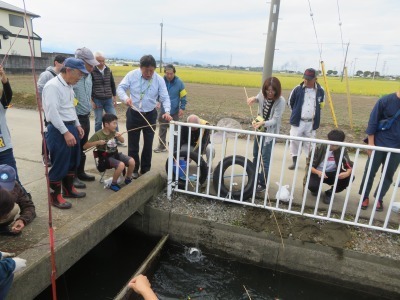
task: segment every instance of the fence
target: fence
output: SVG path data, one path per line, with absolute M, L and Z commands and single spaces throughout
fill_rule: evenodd
M 270 210 L 350 225 L 370 228 L 400 234 L 399 214 L 393 211 L 397 205 L 400 174 L 397 170 L 394 176 L 395 184 L 391 182 L 383 201 L 384 207 L 382 212 L 375 211 L 383 190 L 384 181 L 376 179 L 374 185 L 376 196 L 367 209 L 362 209 L 362 201 L 366 192 L 367 184 L 360 185 L 365 170 L 367 179 L 370 175 L 373 157 L 382 151 L 388 153 L 382 169 L 382 178 L 386 174 L 391 157 L 398 160 L 400 150 L 396 149 L 341 142 L 296 137 L 189 123 L 171 122 L 169 134 L 169 158 L 166 167 L 168 174 L 168 196 L 170 200 L 172 192 L 181 193 Z M 298 159 L 294 170 L 288 170 L 287 165 L 291 158 L 289 151 L 289 144 L 292 139 L 300 142 L 299 151 L 303 143 L 311 143 L 309 159 L 312 163 L 318 145 L 339 146 L 340 150 L 339 162 L 343 159 L 346 148 L 353 163 L 347 188 L 339 193 L 333 192 L 331 197 L 321 191 L 325 187 L 323 175 L 319 180 L 319 186 L 317 194 L 312 196 L 308 188 L 310 181 L 312 164 L 307 164 L 307 160 L 298 153 Z M 208 130 L 209 136 L 208 151 L 209 161 L 204 160 L 204 151 L 198 151 L 208 144 L 199 138 L 199 144 L 188 151 L 182 151 L 181 131 L 184 126 L 188 127 L 188 141 L 198 134 L 202 137 Z M 269 141 L 271 149 L 271 161 L 268 173 L 263 176 L 254 170 L 263 169 L 263 161 L 260 155 L 253 159 L 253 146 L 260 151 L 264 139 Z M 341 168 L 337 168 L 332 186 L 333 191 L 337 190 Z M 260 180 L 266 184 L 265 192 L 257 193 L 257 184 Z M 322 174 L 326 171 L 329 151 L 326 152 L 322 169 Z M 365 150 L 372 150 L 369 161 L 364 154 Z M 254 145 L 253 140 L 257 137 L 260 141 Z M 276 186 L 270 183 L 276 180 Z M 286 187 L 288 192 L 283 196 Z

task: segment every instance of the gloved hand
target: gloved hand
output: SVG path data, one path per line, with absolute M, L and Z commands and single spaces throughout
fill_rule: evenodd
M 0 251 L 1 255 L 1 259 L 3 259 L 13 257 L 15 256 L 15 253 L 1 252 Z
M 16 258 L 11 258 L 14 260 L 16 267 L 15 265 L 15 269 L 13 273 L 17 272 L 23 268 L 26 267 L 26 260 L 18 257 L 14 257 Z

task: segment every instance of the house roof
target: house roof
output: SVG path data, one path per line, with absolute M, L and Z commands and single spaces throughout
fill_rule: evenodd
M 5 35 L 11 35 L 12 33 L 2 26 L 0 26 L 0 34 Z
M 3 1 L 0 1 L 0 9 L 8 11 L 15 12 L 23 14 L 25 14 L 25 13 L 24 9 L 22 9 L 13 5 L 7 3 Z M 40 16 L 31 12 L 27 11 L 26 10 L 26 14 L 31 17 L 36 18 L 40 17 Z

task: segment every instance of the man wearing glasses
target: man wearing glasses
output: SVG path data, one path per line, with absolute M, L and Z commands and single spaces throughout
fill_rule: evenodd
M 156 66 L 156 62 L 153 56 L 149 55 L 145 55 L 140 60 L 140 68 L 129 72 L 122 80 L 117 89 L 117 93 L 119 97 L 128 107 L 126 115 L 126 127 L 128 131 L 128 156 L 133 157 L 135 161 L 135 168 L 132 178 L 136 180 L 139 176 L 139 166 L 140 168 L 140 174 L 142 175 L 151 170 L 152 149 L 157 117 L 157 112 L 156 107 L 158 99 L 166 112 L 161 117 L 167 121 L 171 121 L 170 110 L 171 106 L 169 96 L 164 79 L 159 75 L 155 73 Z M 139 141 L 141 130 L 143 133 L 143 147 L 141 155 L 141 159 L 139 159 Z M 126 93 L 129 89 L 130 96 Z
M 48 130 L 46 136 L 46 142 L 51 154 L 52 167 L 49 172 L 52 205 L 61 209 L 67 209 L 71 208 L 72 204 L 66 201 L 64 197 L 78 198 L 85 197 L 86 193 L 78 192 L 73 185 L 73 180 L 75 175 L 75 171 L 80 161 L 80 140 L 84 135 L 84 131 L 79 121 L 74 104 L 75 100 L 73 86 L 83 77 L 89 73 L 86 69 L 83 60 L 74 58 L 67 58 L 64 63 L 64 66 L 58 75 L 46 83 L 42 95 L 42 103 L 48 125 Z M 61 184 L 62 183 L 63 192 L 61 195 Z

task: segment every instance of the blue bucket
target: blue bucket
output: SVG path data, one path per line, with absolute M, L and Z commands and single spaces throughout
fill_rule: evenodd
M 185 177 L 185 173 L 187 168 L 187 164 L 185 160 L 179 160 L 179 168 L 178 166 L 179 173 L 179 177 Z M 176 172 L 176 163 L 174 160 L 173 167 L 173 174 L 177 173 Z

